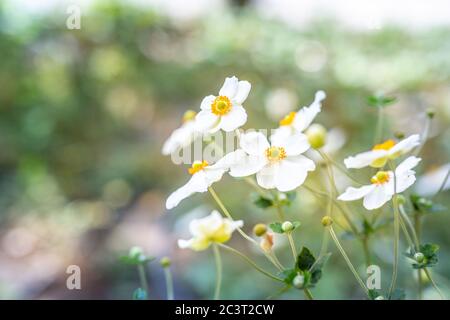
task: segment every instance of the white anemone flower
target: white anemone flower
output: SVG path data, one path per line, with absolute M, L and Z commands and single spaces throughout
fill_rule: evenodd
M 303 106 L 299 111 L 295 112 L 291 112 L 287 115 L 279 122 L 280 126 L 278 129 L 276 129 L 272 137 L 286 137 L 295 134 L 300 133 L 306 130 L 314 120 L 317 115 L 321 110 L 322 102 L 326 97 L 325 92 L 320 90 L 316 92 L 314 101 L 309 107 Z
M 190 233 L 192 234 L 192 238 L 188 240 L 178 240 L 178 246 L 181 248 L 189 248 L 196 251 L 201 251 L 206 249 L 213 243 L 222 243 L 226 242 L 231 238 L 233 231 L 243 226 L 243 221 L 234 221 L 230 219 L 222 217 L 218 211 L 214 210 L 210 215 L 200 219 L 191 220 L 189 227 Z
M 345 192 L 338 197 L 338 200 L 347 201 L 352 201 L 363 198 L 363 205 L 368 210 L 378 209 L 391 199 L 394 194 L 401 193 L 414 184 L 415 180 L 416 180 L 415 173 L 412 169 L 417 166 L 421 159 L 413 156 L 409 157 L 399 164 L 395 170 L 395 180 L 393 171 L 378 171 L 371 179 L 371 184 L 356 188 L 352 187 L 348 187 Z
M 205 193 L 211 185 L 221 179 L 224 174 L 228 169 L 222 159 L 213 165 L 209 165 L 207 161 L 195 161 L 187 171 L 193 176 L 186 184 L 175 191 L 170 195 L 166 201 L 166 208 L 169 210 L 177 206 L 181 201 L 195 193 Z
M 219 96 L 210 95 L 205 97 L 201 103 L 201 110 L 196 117 L 196 122 L 198 130 L 202 132 L 213 133 L 221 129 L 227 132 L 231 132 L 245 124 L 247 120 L 247 114 L 242 105 L 248 96 L 252 85 L 247 81 L 239 81 L 237 77 L 227 77 L 219 92 Z
M 308 171 L 315 170 L 315 165 L 313 161 L 302 155 L 306 151 L 310 148 L 307 138 L 304 134 L 299 133 L 285 138 L 275 137 L 271 137 L 271 145 L 263 134 L 258 132 L 250 132 L 240 136 L 240 149 L 230 153 L 224 157 L 230 168 L 229 174 L 234 177 L 242 177 L 251 175 L 256 173 L 257 183 L 262 187 L 266 189 L 271 189 L 275 188 L 282 192 L 285 192 L 293 190 L 300 186 L 305 181 Z
M 369 166 L 376 168 L 384 167 L 387 161 L 395 159 L 410 151 L 414 148 L 420 144 L 420 138 L 418 134 L 414 134 L 402 140 L 397 143 L 393 140 L 388 140 L 380 144 L 374 146 L 371 151 L 364 152 L 347 158 L 344 161 L 347 168 L 361 168 Z
M 441 166 L 433 169 L 427 172 L 420 177 L 419 178 L 417 183 L 415 187 L 415 191 L 419 194 L 423 196 L 430 196 L 436 194 L 439 190 L 442 185 L 443 185 L 442 191 L 450 189 L 450 180 L 448 177 L 444 185 L 443 184 L 446 177 L 450 168 L 450 163 Z
M 162 152 L 163 155 L 169 155 L 177 152 L 181 149 L 188 146 L 200 135 L 196 128 L 195 120 L 196 112 L 189 110 L 184 113 L 183 119 L 183 123 L 181 127 L 175 129 L 163 145 Z

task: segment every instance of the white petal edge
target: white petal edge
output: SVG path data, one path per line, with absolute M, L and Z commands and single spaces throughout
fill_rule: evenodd
M 243 103 L 247 98 L 251 89 L 251 84 L 247 81 L 239 81 L 238 84 L 238 88 L 236 94 L 233 98 L 233 100 L 236 104 L 240 105 L 244 104 Z
M 369 151 L 358 154 L 354 156 L 351 156 L 343 160 L 345 165 L 348 169 L 353 168 L 357 168 L 355 169 L 362 168 L 368 166 L 375 160 L 384 157 L 388 155 L 388 152 L 384 150 L 371 150 L 373 151 Z
M 226 96 L 231 99 L 230 100 L 236 95 L 238 88 L 238 78 L 234 76 L 232 77 L 227 77 L 224 82 L 224 83 L 219 92 L 219 95 L 224 96 Z
M 348 187 L 345 191 L 345 192 L 340 195 L 337 199 L 343 201 L 352 201 L 357 200 L 362 198 L 372 191 L 375 187 L 375 185 L 366 185 L 358 188 L 352 187 Z
M 226 114 L 222 116 L 221 117 L 220 128 L 227 132 L 230 132 L 235 130 L 245 124 L 247 120 L 247 114 L 245 110 L 242 106 L 238 105 L 233 105 L 231 110 Z
M 267 139 L 263 133 L 254 131 L 246 133 L 240 135 L 240 146 L 244 151 L 250 155 L 257 156 L 264 155 L 265 150 L 270 147 L 270 145 Z
M 190 180 L 186 184 L 175 191 L 170 195 L 166 201 L 166 209 L 170 210 L 177 206 L 181 201 L 187 198 L 191 195 L 197 192 L 206 192 L 208 188 L 207 180 L 205 175 L 203 171 L 200 171 L 192 176 Z

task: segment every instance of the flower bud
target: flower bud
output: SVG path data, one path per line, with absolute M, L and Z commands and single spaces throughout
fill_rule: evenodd
M 406 202 L 406 198 L 402 195 L 397 195 L 397 200 L 399 205 L 404 205 Z
M 403 132 L 398 131 L 394 133 L 394 136 L 398 139 L 404 139 L 405 135 Z
M 296 276 L 293 280 L 293 286 L 299 289 L 302 289 L 304 284 L 304 276 L 299 274 L 299 275 Z
M 195 111 L 191 110 L 188 110 L 184 113 L 183 118 L 183 122 L 185 122 L 189 121 L 194 120 L 195 117 L 197 113 Z
M 380 295 L 381 296 L 378 296 L 374 299 L 377 300 L 385 300 L 384 296 Z
M 418 252 L 414 254 L 414 258 L 418 263 L 422 263 L 424 261 L 425 257 L 423 253 L 419 252 Z
M 331 226 L 333 222 L 333 219 L 329 216 L 324 216 L 321 221 L 322 225 L 325 227 Z
M 428 118 L 432 119 L 435 115 L 435 110 L 431 108 L 428 108 L 426 111 L 426 113 L 428 117 Z
M 265 224 L 259 223 L 255 225 L 253 229 L 253 233 L 258 237 L 260 237 L 267 233 L 267 226 Z
M 312 148 L 317 149 L 319 149 L 324 146 L 326 142 L 327 132 L 325 128 L 322 125 L 318 124 L 312 124 L 307 130 L 305 133 Z
M 272 250 L 273 244 L 273 234 L 269 233 L 266 233 L 263 238 L 260 242 L 260 246 L 265 252 L 269 252 Z
M 163 257 L 162 259 L 161 257 L 160 263 L 163 268 L 167 268 L 171 265 L 171 261 L 169 257 Z
M 284 221 L 281 227 L 284 232 L 289 232 L 293 230 L 294 229 L 294 225 L 289 221 L 285 221 L 285 223 Z

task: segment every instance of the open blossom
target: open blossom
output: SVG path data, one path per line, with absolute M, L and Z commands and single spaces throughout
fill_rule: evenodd
M 272 137 L 286 137 L 298 133 L 300 133 L 307 129 L 321 110 L 322 101 L 326 98 L 325 92 L 321 91 L 317 91 L 313 103 L 308 107 L 302 107 L 299 111 L 295 112 L 291 112 L 287 115 L 279 122 L 280 126 L 278 129 L 276 129 Z
M 420 177 L 417 182 L 415 187 L 415 191 L 420 195 L 424 196 L 428 196 L 436 194 L 439 190 L 442 185 L 443 185 L 442 190 L 446 190 L 450 189 L 450 178 L 447 179 L 444 185 L 443 184 L 445 179 L 450 169 L 450 163 L 441 166 L 433 169 L 427 172 Z
M 380 144 L 374 146 L 371 151 L 364 152 L 347 158 L 344 161 L 347 168 L 362 168 L 368 166 L 376 168 L 380 168 L 384 166 L 388 160 L 395 159 L 408 152 L 420 144 L 420 138 L 418 134 L 414 134 L 404 139 L 397 143 L 393 140 L 388 140 Z
M 218 96 L 210 95 L 204 98 L 200 105 L 201 111 L 197 114 L 196 119 L 197 129 L 202 132 L 212 133 L 221 129 L 227 132 L 233 131 L 246 123 L 247 119 L 247 114 L 242 105 L 248 96 L 252 85 L 247 81 L 240 81 L 234 76 L 226 79 L 220 91 Z
M 166 201 L 166 208 L 169 210 L 175 207 L 183 200 L 191 195 L 195 193 L 201 193 L 206 192 L 211 185 L 215 182 L 219 181 L 227 170 L 228 169 L 225 165 L 224 160 L 219 160 L 215 165 L 209 165 L 207 161 L 195 161 L 192 165 L 187 171 L 193 176 L 186 184 L 175 191 L 170 195 Z
M 195 119 L 196 113 L 191 110 L 184 113 L 182 126 L 172 132 L 170 136 L 165 142 L 162 149 L 162 155 L 170 155 L 191 144 L 200 133 L 196 130 Z
M 310 146 L 305 135 L 299 133 L 285 138 L 277 137 L 272 137 L 270 145 L 264 134 L 257 132 L 251 132 L 240 136 L 240 149 L 237 150 L 225 156 L 230 167 L 230 175 L 236 177 L 242 177 L 251 175 L 256 173 L 257 183 L 262 187 L 268 189 L 275 188 L 282 192 L 286 192 L 294 189 L 303 184 L 307 176 L 308 171 L 315 170 L 315 163 L 301 154 L 308 150 Z
M 179 240 L 178 244 L 180 248 L 191 248 L 192 250 L 199 251 L 207 249 L 212 243 L 222 243 L 226 242 L 231 238 L 233 231 L 243 226 L 243 222 L 241 220 L 237 221 L 222 217 L 219 212 L 214 210 L 210 215 L 201 219 L 196 219 L 190 222 L 189 228 L 192 238 L 188 240 Z
M 409 157 L 399 164 L 395 170 L 395 180 L 393 171 L 378 171 L 371 179 L 371 184 L 357 188 L 351 187 L 347 188 L 345 192 L 338 197 L 338 200 L 347 201 L 351 201 L 364 198 L 363 203 L 364 207 L 369 210 L 377 209 L 390 200 L 394 194 L 403 192 L 412 185 L 413 185 L 416 179 L 415 173 L 412 169 L 417 166 L 421 159 L 413 156 Z

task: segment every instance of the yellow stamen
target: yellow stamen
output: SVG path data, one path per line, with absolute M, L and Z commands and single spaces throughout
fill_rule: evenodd
M 296 116 L 296 112 L 291 112 L 287 115 L 279 122 L 280 126 L 284 126 L 291 125 L 294 120 L 295 116 Z
M 227 96 L 217 96 L 211 105 L 211 110 L 213 114 L 220 116 L 227 114 L 231 110 L 232 106 L 231 102 Z
M 208 166 L 208 162 L 204 160 L 205 161 L 196 161 L 192 164 L 191 168 L 188 169 L 189 174 L 193 175 L 194 174 L 202 170 L 207 166 Z
M 378 171 L 371 179 L 371 183 L 374 184 L 379 184 L 377 185 L 383 184 L 389 182 L 390 177 L 388 172 L 386 171 Z
M 189 121 L 194 120 L 197 113 L 195 111 L 191 110 L 187 110 L 184 114 L 182 119 L 184 123 Z
M 390 139 L 380 144 L 376 144 L 373 148 L 372 150 L 386 150 L 386 151 L 391 149 L 396 144 L 394 140 Z
M 265 153 L 268 160 L 272 162 L 281 160 L 285 158 L 286 158 L 286 152 L 284 148 L 282 147 L 277 147 L 273 146 L 266 149 Z

